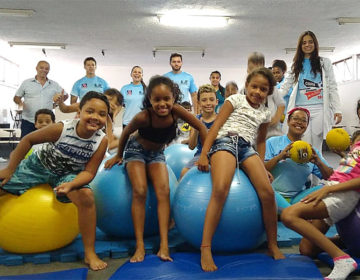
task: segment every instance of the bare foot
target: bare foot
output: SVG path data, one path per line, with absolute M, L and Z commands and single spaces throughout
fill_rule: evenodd
M 214 262 L 211 251 L 211 247 L 201 247 L 201 265 L 202 269 L 206 272 L 210 272 L 214 271 L 218 269 Z
M 268 250 L 268 254 L 276 260 L 285 259 L 285 257 L 278 247 L 273 247 L 275 248 L 269 248 Z
M 157 256 L 163 261 L 170 261 L 172 262 L 173 260 L 170 256 L 168 247 L 162 248 L 161 246 L 157 254 Z
M 131 263 L 142 262 L 144 259 L 145 255 L 145 251 L 144 247 L 140 247 L 138 248 L 137 248 L 134 254 L 131 258 L 130 261 Z
M 90 269 L 95 271 L 104 269 L 107 267 L 107 263 L 101 260 L 95 253 L 91 253 L 86 255 L 85 256 L 84 262 L 90 267 Z

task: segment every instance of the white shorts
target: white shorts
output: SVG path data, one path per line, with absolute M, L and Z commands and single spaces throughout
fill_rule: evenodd
M 331 193 L 326 197 L 322 199 L 322 200 L 326 206 L 329 216 L 329 217 L 323 220 L 330 226 L 338 222 L 348 216 L 355 208 L 358 203 L 360 198 L 360 193 L 357 191 L 352 190 L 348 191 Z M 325 185 L 334 185 L 340 183 L 335 181 L 327 181 Z

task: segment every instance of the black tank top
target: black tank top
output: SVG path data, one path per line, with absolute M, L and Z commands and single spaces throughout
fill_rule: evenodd
M 149 127 L 141 128 L 138 129 L 138 132 L 141 137 L 149 141 L 156 143 L 162 144 L 167 144 L 171 142 L 176 136 L 176 132 L 177 124 L 172 113 L 171 114 L 173 118 L 173 122 L 169 127 L 159 128 L 152 127 L 152 120 L 151 113 L 149 109 L 147 109 L 147 111 L 149 115 L 150 121 L 150 125 Z

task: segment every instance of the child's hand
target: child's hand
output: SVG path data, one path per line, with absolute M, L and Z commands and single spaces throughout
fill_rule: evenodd
M 290 143 L 290 144 L 286 146 L 284 150 L 282 150 L 280 154 L 279 153 L 279 157 L 282 159 L 280 160 L 285 160 L 285 159 L 290 157 L 290 152 L 289 152 L 292 147 L 292 143 Z
M 0 176 L 1 184 L 0 186 L 4 186 L 10 179 L 12 176 L 14 172 L 15 171 L 10 170 L 9 168 L 5 168 L 5 169 L 0 170 Z
M 71 191 L 72 189 L 71 183 L 69 182 L 65 182 L 67 183 L 64 183 L 54 188 L 54 192 L 55 191 L 57 195 L 61 196 L 65 195 Z
M 327 196 L 330 192 L 330 190 L 329 186 L 323 186 L 323 187 L 316 191 L 308 195 L 300 201 L 302 202 L 308 204 L 306 203 L 314 202 L 314 206 L 318 205 L 318 203 L 322 201 L 323 198 Z
M 110 169 L 111 168 L 116 164 L 121 165 L 123 161 L 123 158 L 117 155 L 113 157 L 105 162 L 104 168 L 106 169 Z
M 314 164 L 317 165 L 319 164 L 321 160 L 320 159 L 318 155 L 312 146 L 311 147 L 312 151 L 312 155 L 309 161 Z
M 203 172 L 208 172 L 209 170 L 209 162 L 207 156 L 202 156 L 202 154 L 199 158 L 199 160 L 194 164 L 198 166 L 198 170 L 202 171 Z

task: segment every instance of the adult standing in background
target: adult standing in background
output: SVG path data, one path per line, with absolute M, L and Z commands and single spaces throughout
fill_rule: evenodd
M 310 31 L 305 31 L 299 37 L 291 71 L 285 78 L 284 82 L 280 88 L 280 94 L 284 97 L 292 86 L 293 88 L 289 99 L 288 108 L 288 112 L 295 107 L 303 107 L 309 110 L 311 116 L 308 128 L 305 133 L 303 139 L 321 152 L 323 140 L 327 133 L 332 127 L 332 125 L 340 123 L 342 119 L 342 114 L 340 110 L 340 99 L 338 94 L 337 85 L 335 78 L 331 61 L 327 58 L 319 57 L 319 46 L 318 41 L 314 33 Z
M 50 64 L 46 61 L 39 61 L 36 67 L 37 75 L 33 78 L 31 78 L 24 81 L 22 83 L 16 92 L 13 100 L 18 106 L 23 108 L 22 116 L 21 129 L 21 138 L 30 133 L 36 130 L 35 125 L 35 113 L 40 109 L 47 109 L 52 110 L 54 105 L 53 100 L 54 94 L 63 92 L 63 88 L 56 82 L 47 78 L 47 76 L 50 70 Z M 67 95 L 65 92 L 65 96 Z
M 124 98 L 124 105 L 125 107 L 123 117 L 123 127 L 129 124 L 129 123 L 134 116 L 141 111 L 142 105 L 143 100 L 146 89 L 146 85 L 143 81 L 143 69 L 139 66 L 134 66 L 131 71 L 130 75 L 132 79 L 132 82 L 122 87 L 120 91 Z
M 220 84 L 221 78 L 221 74 L 218 70 L 211 72 L 209 79 L 211 83 L 211 85 L 215 88 L 216 92 L 216 97 L 218 101 L 218 103 L 215 109 L 215 112 L 218 113 L 221 107 L 224 103 L 225 99 L 225 88 Z
M 76 103 L 78 98 L 81 100 L 86 93 L 90 91 L 95 91 L 101 93 L 110 88 L 107 82 L 103 79 L 95 75 L 96 67 L 97 69 L 97 64 L 96 60 L 92 57 L 87 57 L 84 61 L 84 68 L 86 71 L 86 75 L 74 83 L 71 93 L 71 104 Z
M 183 96 L 181 101 L 187 101 L 191 103 L 193 108 L 194 112 L 197 113 L 197 88 L 194 82 L 193 76 L 186 72 L 181 71 L 182 63 L 183 65 L 182 59 L 182 55 L 178 53 L 173 53 L 170 57 L 170 65 L 173 70 L 163 75 L 169 78 L 178 85 L 180 89 Z

